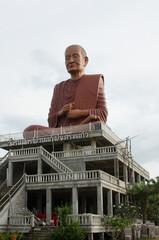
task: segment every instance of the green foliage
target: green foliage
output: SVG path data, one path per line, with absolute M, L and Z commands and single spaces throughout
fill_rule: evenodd
M 107 215 L 102 218 L 102 224 L 104 227 L 106 231 L 112 238 L 113 239 L 118 239 L 118 238 L 123 230 L 127 228 L 128 227 L 132 226 L 132 222 L 128 219 L 116 216 Z
M 11 232 L 2 233 L 0 230 L 0 240 L 15 240 L 13 239 L 18 240 L 23 240 L 24 239 L 24 235 L 20 233 L 16 232 L 10 233 Z
M 58 231 L 51 234 L 51 238 L 49 239 L 54 240 L 85 240 L 86 238 L 86 237 L 83 231 L 78 222 L 74 222 L 71 224 L 66 224 L 68 225 L 64 227 L 60 227 Z
M 59 206 L 56 210 L 58 215 L 60 219 L 60 225 L 59 229 L 55 232 L 51 233 L 50 239 L 53 240 L 85 240 L 86 238 L 86 236 L 82 228 L 81 228 L 79 223 L 74 221 L 73 220 L 71 224 L 68 223 L 68 217 L 67 219 L 68 214 L 71 214 L 72 210 L 72 208 L 70 204 L 66 203 L 64 206 L 62 203 L 60 208 Z
M 57 207 L 56 210 L 56 212 L 60 219 L 60 225 L 62 226 L 66 226 L 67 224 L 67 215 L 72 213 L 72 206 L 68 203 L 66 201 L 65 206 L 62 202 L 61 205 L 61 207 Z
M 159 225 L 159 196 L 158 194 L 155 196 L 150 196 L 149 201 L 149 203 L 147 209 L 147 217 L 149 221 L 150 219 L 150 221 L 155 223 L 155 225 Z
M 157 223 L 158 223 L 159 219 L 158 216 L 159 213 L 157 208 L 159 207 L 159 183 L 158 178 L 156 182 L 154 179 L 151 179 L 151 180 L 145 183 L 146 182 L 142 182 L 139 184 L 135 183 L 132 187 L 133 188 L 127 189 L 127 194 L 133 198 L 137 206 L 141 208 L 143 219 L 143 223 L 145 223 L 148 216 L 148 220 L 152 220 Z M 155 205 L 155 201 L 157 201 L 156 203 Z
M 130 221 L 135 222 L 135 221 L 137 218 L 141 218 L 142 214 L 141 213 L 141 208 L 137 206 L 125 204 L 123 203 L 116 205 L 115 208 L 115 215 L 119 217 L 126 218 L 124 219 L 129 219 Z

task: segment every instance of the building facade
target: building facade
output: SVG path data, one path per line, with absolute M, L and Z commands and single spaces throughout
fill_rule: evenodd
M 0 183 L 1 193 L 7 191 L 1 195 L 0 204 L 0 228 L 5 231 L 9 227 L 13 229 L 19 228 L 23 229 L 23 225 L 26 224 L 25 232 L 29 231 L 31 225 L 35 224 L 34 214 L 40 213 L 43 217 L 47 224 L 51 224 L 53 219 L 53 214 L 58 206 L 67 202 L 72 204 L 72 215 L 77 219 L 89 235 L 89 239 L 93 239 L 93 234 L 98 233 L 104 234 L 104 229 L 101 224 L 101 219 L 103 215 L 114 214 L 114 206 L 122 202 L 125 203 L 128 201 L 126 194 L 127 187 L 133 183 L 138 183 L 149 180 L 149 173 L 133 159 L 129 146 L 129 139 L 123 141 L 114 134 L 109 127 L 100 122 L 89 124 L 29 132 L 23 136 L 23 134 L 6 135 L 0 136 L 0 147 L 9 151 L 0 161 Z

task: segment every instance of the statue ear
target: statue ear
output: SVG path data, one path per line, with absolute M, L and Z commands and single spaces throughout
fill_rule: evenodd
M 88 63 L 89 60 L 87 56 L 85 56 L 85 62 L 84 66 L 86 67 Z

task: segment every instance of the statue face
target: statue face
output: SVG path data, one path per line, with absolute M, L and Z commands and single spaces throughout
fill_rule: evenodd
M 68 48 L 67 47 L 65 54 L 65 63 L 67 70 L 70 74 L 77 72 L 81 73 L 84 72 L 84 69 L 87 64 L 88 60 L 87 57 L 83 56 L 82 53 L 80 46 L 72 46 Z

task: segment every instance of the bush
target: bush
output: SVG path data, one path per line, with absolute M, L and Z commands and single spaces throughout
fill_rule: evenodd
M 121 217 L 127 219 L 128 219 L 133 222 L 138 218 L 142 218 L 141 209 L 138 207 L 133 205 L 129 205 L 122 203 L 121 204 L 115 205 L 115 215 L 119 217 Z
M 103 217 L 102 220 L 103 225 L 108 235 L 109 235 L 113 238 L 111 239 L 118 239 L 118 238 L 123 231 L 124 230 L 128 227 L 132 226 L 132 222 L 129 220 L 128 219 L 116 216 L 106 215 L 108 216 Z
M 68 223 L 68 219 L 67 218 L 68 214 L 71 214 L 72 210 L 72 206 L 67 203 L 65 205 L 61 204 L 61 207 L 58 207 L 57 210 L 57 215 L 59 216 L 60 220 L 60 226 L 56 232 L 51 233 L 50 239 L 53 240 L 85 240 L 86 236 L 82 228 L 81 228 L 79 223 L 74 221 L 73 220 L 71 224 Z
M 85 240 L 86 237 L 84 233 L 82 228 L 80 226 L 78 222 L 74 222 L 71 224 L 66 225 L 68 226 L 63 227 L 63 226 L 58 228 L 60 229 L 56 232 L 51 233 L 51 235 L 50 239 L 53 240 Z
M 0 240 L 23 240 L 24 239 L 24 235 L 20 233 L 16 232 L 12 233 L 8 232 L 6 233 L 2 233 L 0 230 Z

